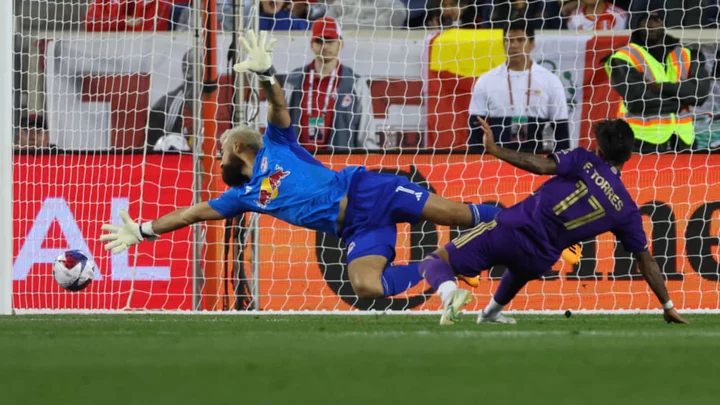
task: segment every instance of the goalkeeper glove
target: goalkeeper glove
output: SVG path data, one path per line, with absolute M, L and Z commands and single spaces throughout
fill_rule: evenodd
M 273 77 L 275 72 L 272 66 L 272 51 L 277 41 L 274 37 L 267 41 L 267 31 L 261 31 L 259 41 L 256 37 L 254 31 L 249 31 L 247 34 L 248 41 L 243 37 L 239 37 L 239 41 L 243 47 L 248 57 L 245 61 L 235 64 L 233 70 L 239 73 L 250 71 L 256 73 L 261 81 L 273 81 Z
M 100 237 L 100 241 L 109 242 L 105 244 L 105 250 L 112 250 L 113 254 L 117 254 L 126 251 L 129 247 L 139 243 L 145 239 L 152 241 L 156 240 L 159 236 L 153 231 L 151 222 L 146 222 L 140 225 L 133 221 L 125 210 L 120 210 L 120 215 L 123 222 L 123 226 L 108 224 L 102 225 L 102 230 L 108 232 Z

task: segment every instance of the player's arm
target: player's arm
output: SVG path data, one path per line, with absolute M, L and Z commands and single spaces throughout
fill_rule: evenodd
M 238 73 L 251 72 L 257 74 L 261 86 L 268 103 L 268 122 L 273 125 L 282 128 L 288 128 L 291 124 L 291 120 L 282 89 L 275 78 L 275 70 L 272 65 L 272 50 L 277 40 L 273 38 L 267 41 L 267 31 L 261 31 L 258 39 L 255 35 L 254 31 L 247 31 L 247 39 L 240 36 L 239 41 L 247 54 L 248 58 L 244 61 L 234 65 L 233 69 Z
M 478 118 L 477 124 L 481 127 L 484 133 L 483 137 L 483 141 L 486 151 L 496 157 L 517 167 L 535 174 L 548 175 L 556 174 L 557 169 L 557 163 L 552 159 L 543 156 L 530 153 L 524 153 L 500 147 L 495 142 L 493 134 L 487 121 L 482 119 Z
M 100 241 L 107 242 L 104 249 L 111 250 L 116 254 L 122 252 L 144 240 L 155 240 L 162 234 L 174 231 L 199 222 L 213 220 L 217 220 L 225 218 L 221 213 L 212 208 L 208 202 L 203 202 L 192 206 L 181 208 L 167 214 L 155 220 L 139 224 L 132 220 L 125 210 L 119 211 L 123 222 L 122 226 L 107 224 L 102 226 L 102 230 L 108 232 L 100 237 Z
M 192 206 L 178 209 L 163 216 L 149 223 L 151 232 L 156 236 L 183 228 L 199 222 L 224 219 L 224 216 L 210 206 L 208 202 L 202 202 Z
M 674 307 L 673 303 L 670 299 L 664 280 L 657 263 L 651 254 L 646 250 L 635 254 L 639 269 L 643 277 L 659 300 L 663 304 L 664 318 L 668 323 L 688 323 L 688 321 L 681 317 Z
M 273 77 L 272 80 L 264 80 L 260 77 L 260 83 L 268 103 L 268 122 L 273 125 L 282 128 L 288 128 L 291 124 L 291 118 L 286 103 L 283 91 L 278 82 Z

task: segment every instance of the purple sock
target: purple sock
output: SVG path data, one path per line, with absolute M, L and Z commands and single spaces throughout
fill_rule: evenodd
M 516 274 L 509 269 L 507 269 L 502 276 L 501 282 L 493 298 L 497 303 L 503 306 L 507 305 L 529 281 L 540 278 L 536 276 L 528 276 Z
M 425 278 L 430 285 L 436 290 L 443 282 L 455 280 L 455 274 L 449 263 L 446 262 L 433 253 L 431 253 L 420 263 L 419 270 L 420 275 Z

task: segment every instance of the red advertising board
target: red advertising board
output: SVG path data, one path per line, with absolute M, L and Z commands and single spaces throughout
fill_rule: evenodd
M 15 157 L 14 308 L 151 309 L 192 309 L 192 238 L 189 228 L 162 237 L 158 242 L 141 244 L 126 255 L 109 256 L 98 240 L 102 223 L 118 222 L 117 211 L 128 208 L 133 218 L 151 219 L 192 202 L 192 157 L 171 155 L 53 155 L 40 156 L 24 155 Z M 626 166 L 621 177 L 643 212 L 652 250 L 668 280 L 672 298 L 680 308 L 720 308 L 720 252 L 718 245 L 720 214 L 720 155 L 689 155 L 635 156 Z M 343 255 L 337 238 L 302 229 L 263 215 L 260 222 L 259 256 L 253 257 L 260 262 L 260 304 L 263 309 L 283 310 L 384 309 L 438 309 L 438 298 L 427 299 L 425 282 L 394 300 L 361 301 L 356 298 L 349 285 Z M 579 268 L 558 263 L 553 277 L 531 283 L 511 305 L 511 309 L 651 309 L 658 305 L 628 256 L 617 247 L 612 234 L 584 243 L 584 258 Z M 506 206 L 519 202 L 548 179 L 517 170 L 494 159 L 475 155 L 387 155 L 319 156 L 321 161 L 336 171 L 348 165 L 366 165 L 371 169 L 404 175 L 443 196 L 463 201 L 496 201 Z M 88 251 L 101 272 L 91 286 L 80 294 L 62 291 L 52 279 L 51 262 L 68 247 Z M 416 261 L 451 238 L 447 228 L 424 223 L 399 226 L 397 262 Z M 499 273 L 485 274 L 476 293 L 475 310 L 485 304 L 497 286 Z
M 14 161 L 14 307 L 53 309 L 69 308 L 102 309 L 142 308 L 147 309 L 190 309 L 192 305 L 191 260 L 191 229 L 184 229 L 162 238 L 158 242 L 141 244 L 129 254 L 111 256 L 98 240 L 102 224 L 119 221 L 117 211 L 127 209 L 134 218 L 153 219 L 178 207 L 192 203 L 192 158 L 175 155 L 149 155 L 144 159 L 142 155 L 69 154 L 65 155 L 16 155 Z M 81 293 L 68 293 L 59 288 L 52 278 L 52 261 L 67 248 L 79 249 L 90 253 L 99 271 L 90 287 Z

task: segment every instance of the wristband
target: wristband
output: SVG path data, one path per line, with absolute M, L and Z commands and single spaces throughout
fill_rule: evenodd
M 662 304 L 662 306 L 664 310 L 668 310 L 674 308 L 674 304 L 673 304 L 672 300 L 668 300 L 666 303 Z
M 270 68 L 263 72 L 257 73 L 259 80 L 267 82 L 270 82 L 271 85 L 274 85 L 275 83 L 274 75 L 276 74 L 276 70 L 272 65 Z
M 152 227 L 152 223 L 153 222 L 150 221 L 143 223 L 139 226 L 140 234 L 143 238 L 148 240 L 151 241 L 157 240 L 159 236 L 154 231 Z

